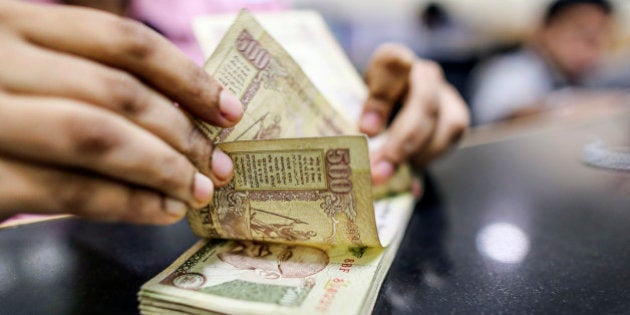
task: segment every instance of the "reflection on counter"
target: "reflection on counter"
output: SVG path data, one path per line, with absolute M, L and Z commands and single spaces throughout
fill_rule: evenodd
M 481 229 L 477 235 L 476 242 L 478 251 L 485 256 L 501 263 L 512 264 L 521 262 L 526 256 L 529 251 L 530 243 L 528 236 L 517 226 L 509 223 L 498 222 L 487 225 Z

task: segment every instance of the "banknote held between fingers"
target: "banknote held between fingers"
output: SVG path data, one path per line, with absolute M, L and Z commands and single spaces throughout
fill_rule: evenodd
M 88 218 L 139 223 L 167 223 L 182 217 L 184 209 L 204 206 L 211 201 L 215 186 L 226 184 L 233 175 L 233 163 L 227 155 L 215 147 L 193 123 L 185 111 L 215 126 L 228 127 L 235 125 L 243 115 L 243 107 L 238 98 L 161 36 L 142 24 L 95 10 L 65 6 L 47 6 L 7 0 L 0 3 L 0 94 L 2 121 L 0 140 L 0 178 L 13 178 L 24 183 L 19 193 L 6 195 L 0 211 L 6 213 L 10 211 L 50 213 L 71 212 Z M 77 189 L 71 194 L 55 194 L 57 187 L 83 187 L 91 189 Z M 73 130 L 67 122 L 90 118 Z M 56 174 L 55 178 L 67 182 L 51 181 L 37 174 Z M 71 202 L 60 202 L 54 207 L 48 203 L 58 197 Z M 8 189 L 5 181 L 0 181 L 0 189 Z

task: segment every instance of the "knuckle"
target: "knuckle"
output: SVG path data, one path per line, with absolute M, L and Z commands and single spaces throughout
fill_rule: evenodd
M 113 71 L 109 74 L 105 75 L 102 79 L 102 86 L 108 93 L 112 99 L 112 104 L 115 108 L 115 110 L 129 116 L 136 116 L 143 112 L 146 108 L 147 104 L 144 100 L 147 95 L 139 82 L 129 74 L 121 71 Z
M 443 118 L 448 120 L 448 129 L 451 141 L 456 142 L 466 131 L 470 125 L 470 114 L 468 108 L 459 95 L 456 89 L 451 84 L 445 84 L 444 89 L 445 97 L 442 97 L 443 102 L 448 102 L 448 104 L 444 104 L 444 106 L 450 106 L 452 110 L 444 109 L 449 112 L 449 115 Z
M 158 215 L 160 212 L 154 211 L 159 209 L 163 213 L 165 213 L 166 207 L 166 196 L 150 191 L 134 188 L 127 188 L 125 193 L 124 202 L 120 205 L 121 209 L 119 213 L 120 220 L 125 222 L 160 224 L 171 223 L 172 217 L 169 221 L 169 216 Z
M 457 116 L 456 121 L 461 124 L 466 128 L 470 127 L 471 120 L 470 115 L 470 111 L 468 107 L 457 91 L 452 85 L 448 84 L 448 90 L 450 94 L 455 96 L 454 105 L 458 114 L 453 116 Z
M 89 218 L 96 218 L 102 221 L 116 222 L 145 223 L 147 210 L 151 205 L 151 199 L 147 197 L 150 193 L 139 188 L 131 186 L 119 186 L 97 180 L 93 181 L 89 184 L 92 188 L 82 192 L 80 187 L 65 198 L 64 205 L 67 206 L 77 205 L 73 208 L 75 213 Z
M 25 15 L 24 14 L 23 10 L 20 11 L 18 6 L 14 3 L 10 1 L 0 1 L 0 27 L 10 24 L 11 19 L 15 17 L 21 16 Z
M 450 143 L 454 143 L 458 141 L 462 138 L 462 137 L 466 131 L 469 125 L 468 120 L 463 117 L 459 118 L 457 118 L 452 120 L 447 128 L 448 136 L 448 142 Z
M 123 205 L 123 213 L 128 213 L 133 212 L 137 209 L 143 209 L 147 202 L 146 194 L 143 194 L 141 190 L 134 188 L 127 188 L 126 191 Z
M 96 187 L 91 182 L 72 175 L 63 175 L 55 180 L 59 183 L 58 185 L 52 184 L 53 190 L 51 197 L 56 198 L 57 208 L 79 214 L 83 214 L 90 203 L 91 199 L 96 193 Z
M 115 38 L 117 39 L 116 48 L 121 51 L 121 53 L 137 59 L 146 59 L 154 52 L 155 42 L 155 35 L 145 26 L 139 22 L 128 19 L 115 17 L 110 17 L 113 25 L 112 30 L 114 30 Z
M 65 132 L 67 138 L 70 143 L 70 150 L 76 154 L 92 156 L 98 156 L 109 152 L 120 145 L 122 138 L 119 133 L 118 128 L 114 122 L 105 115 L 67 115 L 64 120 Z
M 182 195 L 182 191 L 184 195 L 190 194 L 189 189 L 189 183 L 185 182 L 186 176 L 182 176 L 182 174 L 192 174 L 191 166 L 187 159 L 178 154 L 168 154 L 161 158 L 158 165 L 160 169 L 156 176 L 157 176 L 155 186 L 166 192 L 171 192 L 175 195 Z
M 401 149 L 404 153 L 407 156 L 413 153 L 417 148 L 420 144 L 422 139 L 419 133 L 409 133 L 405 138 L 403 143 Z
M 417 155 L 418 155 L 418 146 L 413 146 L 410 144 L 405 144 L 405 146 L 400 150 L 402 151 L 401 160 L 398 162 L 399 164 L 409 160 L 413 157 Z
M 122 197 L 122 202 L 118 204 L 116 211 L 119 215 L 121 220 L 127 222 L 141 222 L 148 208 L 155 204 L 156 194 L 136 188 L 130 187 L 126 187 Z
M 211 101 L 210 106 L 218 105 L 219 99 L 219 94 L 222 88 L 221 88 L 220 84 L 210 77 L 204 70 L 193 63 L 190 63 L 185 69 L 186 77 L 188 77 L 187 83 L 188 89 L 186 93 L 190 95 L 192 98 L 197 99 L 205 97 L 206 95 L 210 95 Z
M 422 112 L 425 116 L 434 121 L 438 119 L 440 111 L 440 106 L 438 102 L 438 101 L 433 98 L 429 98 L 427 101 L 422 103 Z
M 458 118 L 451 121 L 449 129 L 450 130 L 452 134 L 462 133 L 466 131 L 468 127 L 468 123 L 467 119 L 463 118 Z

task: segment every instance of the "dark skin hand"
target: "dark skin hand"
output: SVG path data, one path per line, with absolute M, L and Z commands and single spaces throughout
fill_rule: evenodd
M 181 219 L 188 207 L 202 207 L 211 201 L 214 187 L 227 183 L 233 175 L 233 165 L 228 156 L 214 147 L 192 123 L 182 109 L 215 126 L 228 127 L 235 125 L 244 113 L 239 100 L 161 36 L 139 23 L 95 10 L 67 7 L 53 7 L 6 0 L 0 3 L 0 109 L 0 218 L 17 213 L 69 213 L 97 220 L 155 224 L 168 224 Z M 420 168 L 453 145 L 468 125 L 468 113 L 459 95 L 445 82 L 440 69 L 435 64 L 417 59 L 405 47 L 386 44 L 377 51 L 366 75 L 370 96 L 365 105 L 361 127 L 369 136 L 388 131 L 388 142 L 372 157 L 374 182 L 384 182 L 401 163 L 408 160 Z M 398 101 L 403 106 L 389 127 L 385 125 Z
M 397 44 L 385 44 L 378 48 L 374 54 L 365 74 L 366 81 L 369 89 L 369 96 L 365 104 L 360 123 L 361 131 L 372 137 L 386 131 L 386 140 L 381 148 L 371 156 L 373 182 L 377 184 L 383 183 L 391 177 L 398 166 L 407 161 L 417 168 L 422 168 L 437 157 L 445 153 L 462 137 L 470 122 L 469 113 L 465 103 L 458 93 L 444 78 L 441 68 L 436 63 L 417 58 L 408 48 Z M 399 103 L 401 107 L 396 116 L 392 118 L 393 110 Z M 392 124 L 386 124 L 391 118 Z
M 138 223 L 167 224 L 181 219 L 188 207 L 202 207 L 211 201 L 214 187 L 230 181 L 234 166 L 228 156 L 213 146 L 182 110 L 187 111 L 215 126 L 228 127 L 235 125 L 244 113 L 239 100 L 165 39 L 142 24 L 99 11 L 69 6 L 46 6 L 0 0 L 0 146 L 0 216 L 7 216 L 20 212 L 39 213 L 70 213 L 92 219 Z

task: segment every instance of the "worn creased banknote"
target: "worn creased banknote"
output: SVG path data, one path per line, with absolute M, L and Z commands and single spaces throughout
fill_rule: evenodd
M 335 246 L 380 247 L 375 224 L 367 143 L 364 136 L 339 136 L 319 138 L 243 141 L 224 143 L 219 146 L 232 158 L 234 165 L 234 178 L 229 184 L 216 190 L 211 207 L 189 213 L 191 227 L 196 234 L 204 237 L 232 239 L 269 241 L 327 247 Z
M 310 75 L 319 79 L 311 81 L 291 55 L 247 12 L 243 10 L 228 30 L 205 65 L 206 70 L 240 98 L 245 106 L 245 113 L 241 122 L 233 128 L 221 129 L 196 121 L 203 132 L 233 159 L 235 177 L 225 186 L 215 190 L 213 201 L 208 207 L 189 211 L 187 215 L 193 232 L 204 238 L 169 267 L 143 286 L 138 295 L 142 314 L 365 314 L 371 310 L 381 284 L 395 254 L 411 212 L 413 198 L 408 194 L 399 194 L 374 202 L 370 173 L 366 138 L 358 134 L 352 116 L 360 105 L 356 99 L 348 112 L 340 109 L 343 91 L 331 85 L 323 89 L 332 94 L 332 102 L 319 92 L 326 80 L 311 70 Z M 349 98 L 361 99 L 365 93 L 365 87 L 338 48 L 327 47 L 334 44 L 320 17 L 311 12 L 305 13 L 284 11 L 286 27 L 295 27 L 314 36 L 312 50 L 324 44 L 321 57 L 344 61 L 330 71 L 344 73 Z
M 325 21 L 317 12 L 308 10 L 297 10 L 293 11 L 261 12 L 256 14 L 262 26 L 267 34 L 282 43 L 282 48 L 286 49 L 286 54 L 299 65 L 301 71 L 299 77 L 303 77 L 302 72 L 323 95 L 339 116 L 348 122 L 348 130 L 353 131 L 358 130 L 357 124 L 364 102 L 368 95 L 368 90 L 361 78 L 327 27 Z M 220 41 L 221 35 L 226 33 L 234 19 L 234 14 L 220 14 L 216 15 L 197 17 L 193 23 L 193 29 L 203 51 L 206 56 L 214 56 L 213 52 L 225 41 Z M 391 180 L 384 184 L 373 187 L 373 195 L 377 198 L 408 191 L 411 181 L 411 171 L 407 165 L 402 165 Z M 379 137 L 369 141 L 370 149 L 377 149 L 386 137 Z M 329 106 L 324 106 L 321 111 L 328 111 Z
M 245 107 L 245 114 L 237 126 L 224 129 L 212 126 L 200 121 L 198 123 L 207 136 L 217 143 L 229 141 L 328 136 L 357 133 L 357 127 L 337 111 L 329 101 L 325 98 L 293 59 L 249 13 L 243 11 L 224 36 L 212 55 L 205 64 L 204 69 L 238 97 Z
M 143 314 L 359 314 L 368 314 L 373 306 L 381 284 L 392 261 L 403 235 L 401 231 L 409 218 L 413 198 L 406 193 L 376 202 L 376 213 L 384 227 L 378 231 L 386 247 L 368 247 L 360 248 L 339 246 L 326 249 L 307 246 L 251 241 L 212 239 L 202 240 L 184 254 L 168 268 L 144 285 L 139 295 L 140 309 Z
M 288 12 L 284 11 L 258 12 L 256 16 L 262 26 L 274 39 L 278 40 L 311 81 L 341 115 L 345 117 L 351 122 L 357 122 L 364 102 L 368 95 L 368 91 L 360 76 L 342 49 L 328 29 L 324 20 L 317 12 L 308 10 L 296 10 Z M 218 14 L 220 15 L 202 16 L 193 19 L 193 29 L 205 56 L 210 56 L 219 45 L 221 37 L 228 29 L 234 19 L 234 14 Z
M 258 145 L 253 142 L 243 144 L 242 140 L 318 137 L 356 133 L 356 128 L 328 102 L 288 54 L 260 25 L 251 15 L 244 11 L 229 29 L 205 65 L 205 69 L 240 98 L 245 107 L 244 118 L 233 128 L 222 129 L 197 121 L 200 128 L 216 143 L 226 143 L 220 147 L 235 159 L 236 171 L 235 179 L 225 187 L 217 189 L 213 203 L 200 211 L 188 211 L 188 219 L 194 232 L 199 236 L 243 239 L 287 241 L 325 246 L 337 242 L 352 243 L 358 246 L 379 246 L 374 228 L 368 156 L 365 140 L 315 140 L 281 141 L 275 153 L 268 148 L 279 142 L 268 141 Z M 284 185 L 276 187 L 254 186 L 245 189 L 237 183 L 245 178 L 268 175 L 268 169 L 285 178 Z M 348 194 L 335 192 L 341 179 L 330 178 L 348 170 Z M 342 164 L 331 165 L 333 152 L 347 152 Z M 319 148 L 299 148 L 314 143 L 321 144 Z M 250 164 L 241 166 L 240 162 L 265 164 L 263 168 Z M 247 152 L 253 146 L 266 153 Z M 279 167 L 293 167 L 292 171 L 274 168 L 279 161 Z M 361 167 L 352 172 L 354 164 Z M 348 166 L 340 172 L 342 165 Z M 357 220 L 362 220 L 359 226 Z

